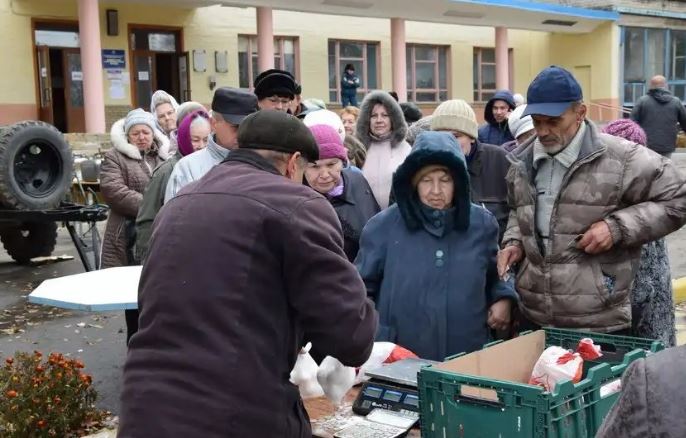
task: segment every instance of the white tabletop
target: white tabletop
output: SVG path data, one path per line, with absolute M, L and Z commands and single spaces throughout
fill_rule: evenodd
M 28 296 L 29 302 L 37 304 L 48 305 L 67 309 L 89 311 L 110 311 L 137 308 L 138 285 L 141 273 L 142 266 L 127 266 L 99 270 L 46 280 Z

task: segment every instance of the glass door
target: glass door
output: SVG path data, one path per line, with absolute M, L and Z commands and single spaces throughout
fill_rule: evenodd
M 83 74 L 81 62 L 81 55 L 79 49 L 64 49 L 64 59 L 65 71 L 64 75 L 67 122 L 68 132 L 85 132 L 85 118 L 84 107 L 83 84 Z
M 52 124 L 54 123 L 52 96 L 52 91 L 49 54 L 49 46 L 36 46 L 36 51 L 38 70 L 38 84 L 39 106 L 38 110 L 39 120 Z

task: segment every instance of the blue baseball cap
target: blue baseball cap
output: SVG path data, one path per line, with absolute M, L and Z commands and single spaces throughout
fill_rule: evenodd
M 529 86 L 527 93 L 527 106 L 522 116 L 533 115 L 541 115 L 553 117 L 558 117 L 563 113 L 575 102 L 583 100 L 582 90 L 579 84 L 570 72 L 561 67 L 555 66 L 550 66 L 539 73 Z

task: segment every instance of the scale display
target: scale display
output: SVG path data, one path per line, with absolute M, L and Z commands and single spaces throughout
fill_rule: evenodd
M 360 415 L 367 415 L 374 409 L 384 409 L 404 413 L 419 413 L 419 396 L 417 386 L 417 374 L 422 367 L 436 363 L 432 361 L 419 359 L 405 359 L 366 373 L 372 378 L 364 384 L 353 405 L 353 411 Z

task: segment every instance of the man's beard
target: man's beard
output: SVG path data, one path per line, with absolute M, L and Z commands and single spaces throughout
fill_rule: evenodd
M 558 143 L 552 146 L 546 146 L 545 144 L 541 143 L 545 152 L 549 155 L 555 155 L 565 149 L 566 145 Z

